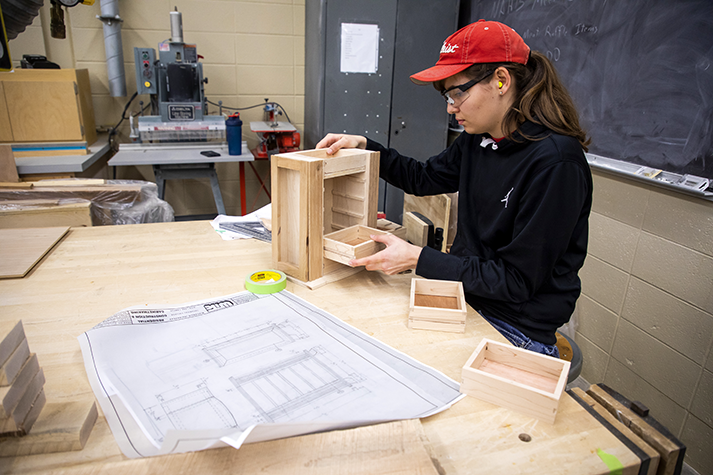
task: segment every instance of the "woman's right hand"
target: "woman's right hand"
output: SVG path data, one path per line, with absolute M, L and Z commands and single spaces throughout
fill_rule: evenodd
M 366 138 L 362 136 L 341 134 L 335 134 L 329 133 L 314 147 L 317 149 L 327 148 L 327 154 L 331 155 L 343 148 L 353 148 L 366 149 Z

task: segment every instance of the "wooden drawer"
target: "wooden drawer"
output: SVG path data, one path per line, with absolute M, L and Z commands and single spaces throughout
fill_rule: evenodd
M 570 366 L 569 362 L 484 338 L 463 367 L 460 391 L 466 394 L 491 403 L 520 412 L 548 423 L 554 423 L 560 399 L 566 385 Z
M 325 235 L 323 239 L 324 253 L 324 257 L 341 263 L 347 265 L 350 260 L 362 258 L 376 253 L 385 248 L 385 245 L 371 240 L 370 235 L 388 235 L 390 233 L 373 228 L 361 225 L 356 225 Z

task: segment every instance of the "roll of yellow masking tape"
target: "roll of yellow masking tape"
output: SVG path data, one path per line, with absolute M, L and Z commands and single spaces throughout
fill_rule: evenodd
M 256 294 L 270 294 L 278 292 L 286 288 L 286 276 L 283 272 L 275 270 L 263 270 L 253 273 L 246 277 L 245 284 L 246 290 Z

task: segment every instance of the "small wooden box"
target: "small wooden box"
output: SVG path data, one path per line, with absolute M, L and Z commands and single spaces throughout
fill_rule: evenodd
M 412 281 L 409 311 L 409 328 L 464 333 L 467 312 L 462 282 L 435 280 L 414 278 Z
M 554 423 L 560 398 L 566 386 L 570 366 L 569 362 L 484 338 L 463 367 L 460 392 L 494 404 L 523 413 L 548 423 Z
M 361 225 L 356 225 L 325 235 L 323 240 L 324 252 L 324 257 L 347 265 L 350 260 L 362 258 L 376 253 L 385 248 L 385 245 L 371 240 L 370 236 L 378 234 L 383 235 L 391 234 L 390 233 L 373 228 Z

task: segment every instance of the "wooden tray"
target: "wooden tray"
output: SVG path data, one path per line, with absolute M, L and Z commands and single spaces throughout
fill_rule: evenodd
M 570 366 L 569 362 L 484 338 L 464 366 L 462 372 L 461 392 L 479 399 L 523 413 L 549 423 L 554 423 L 561 395 L 566 385 Z
M 344 264 L 349 265 L 350 260 L 366 257 L 380 251 L 385 248 L 385 245 L 371 240 L 370 235 L 388 235 L 390 233 L 373 228 L 361 225 L 356 225 L 325 235 L 323 239 L 324 257 Z
M 455 332 L 464 333 L 465 329 L 467 311 L 462 282 L 449 281 L 412 278 L 409 312 L 409 328 Z

